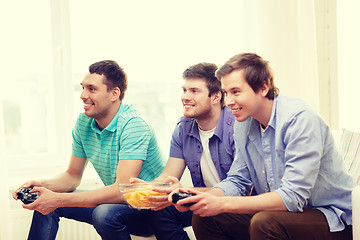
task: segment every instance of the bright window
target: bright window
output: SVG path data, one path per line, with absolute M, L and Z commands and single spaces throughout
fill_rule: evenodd
M 21 1 L 7 2 L 6 7 L 1 13 L 6 21 L 4 25 L 6 34 L 2 35 L 1 44 L 1 62 L 2 70 L 0 76 L 0 100 L 3 107 L 5 142 L 5 147 L 9 156 L 17 156 L 22 157 L 26 155 L 43 154 L 54 151 L 54 127 L 53 123 L 54 115 L 52 92 L 52 65 L 51 42 L 50 13 L 49 1 L 44 0 L 40 1 L 34 1 L 19 0 Z
M 74 118 L 78 116 L 79 112 L 83 112 L 82 103 L 79 98 L 81 89 L 79 84 L 86 73 L 90 64 L 100 60 L 111 59 L 117 61 L 124 69 L 128 76 L 129 85 L 124 99 L 126 103 L 134 104 L 154 128 L 164 155 L 168 156 L 171 135 L 177 120 L 182 116 L 181 99 L 182 73 L 188 66 L 206 61 L 221 64 L 230 56 L 244 46 L 241 31 L 241 9 L 239 1 L 233 0 L 223 4 L 219 1 L 197 0 L 198 1 L 186 0 L 177 2 L 165 0 L 150 1 L 146 0 L 134 1 L 124 1 L 112 0 L 98 1 L 78 0 L 69 2 L 70 10 L 74 97 Z M 217 31 L 226 32 L 232 32 L 231 38 L 225 38 Z
M 80 83 L 88 70 L 88 66 L 97 61 L 107 59 L 115 60 L 123 67 L 129 78 L 129 86 L 124 101 L 135 105 L 154 128 L 164 155 L 168 154 L 171 135 L 177 120 L 182 114 L 180 102 L 182 73 L 188 66 L 201 62 L 213 62 L 219 65 L 236 53 L 247 51 L 253 51 L 270 60 L 278 80 L 284 79 L 290 90 L 295 92 L 297 81 L 293 84 L 288 82 L 297 70 L 289 67 L 285 49 L 296 49 L 296 41 L 289 41 L 280 34 L 272 34 L 271 29 L 267 27 L 268 20 L 262 19 L 261 9 L 271 16 L 274 12 L 261 2 L 230 0 L 225 1 L 193 0 L 174 1 L 164 0 L 150 1 L 146 0 L 132 1 L 106 0 L 102 1 L 80 0 L 75 1 L 61 0 L 43 0 L 33 1 L 20 0 L 13 2 L 7 1 L 1 15 L 2 30 L 7 34 L 2 34 L 1 43 L 0 103 L 2 107 L 1 115 L 4 125 L 4 144 L 8 156 L 10 169 L 44 166 L 67 165 L 71 148 L 71 130 L 79 113 L 83 111 L 80 96 Z M 352 117 L 352 111 L 344 107 L 353 104 L 346 96 L 355 96 L 347 86 L 353 86 L 354 82 L 350 82 L 357 73 L 344 75 L 355 69 L 350 63 L 356 64 L 356 60 L 349 60 L 356 48 L 357 44 L 346 44 L 352 39 L 358 39 L 351 30 L 345 31 L 344 26 L 350 26 L 344 19 L 355 14 L 345 14 L 349 10 L 342 4 L 339 14 L 339 89 L 341 120 L 342 126 L 355 126 L 358 117 Z M 258 33 L 263 29 L 269 29 L 264 36 L 272 36 L 270 41 Z M 303 36 L 292 23 L 285 26 Z M 276 19 L 272 18 L 274 29 L 278 26 Z M 280 44 L 275 44 L 279 38 L 283 40 Z M 279 50 L 278 45 L 285 46 Z
M 338 26 L 337 24 L 338 32 L 338 56 L 339 62 L 338 66 L 339 80 L 338 87 L 339 85 L 339 122 L 340 128 L 345 128 L 360 132 L 360 128 L 359 124 L 360 120 L 360 113 L 358 105 L 359 99 L 358 91 L 360 88 L 359 73 L 359 61 L 360 49 L 359 45 L 360 37 L 360 33 L 353 26 L 354 23 L 359 22 L 360 16 L 358 13 L 360 8 L 360 2 L 356 0 L 348 0 L 346 1 L 337 1 Z
M 81 89 L 79 85 L 87 71 L 89 65 L 99 60 L 110 59 L 116 60 L 125 70 L 129 79 L 129 86 L 124 101 L 135 105 L 154 128 L 164 155 L 168 155 L 171 134 L 178 119 L 182 114 L 180 99 L 181 93 L 182 73 L 188 66 L 201 62 L 212 62 L 220 64 L 234 53 L 244 49 L 242 17 L 242 7 L 238 0 L 228 0 L 225 5 L 218 1 L 199 0 L 199 1 L 186 0 L 178 2 L 164 0 L 150 1 L 123 1 L 113 0 L 95 1 L 41 0 L 33 2 L 21 0 L 14 2 L 6 2 L 1 17 L 5 32 L 1 40 L 1 67 L 0 82 L 4 87 L 0 88 L 1 114 L 4 125 L 4 143 L 9 164 L 9 176 L 20 176 L 30 168 L 31 172 L 24 178 L 37 176 L 33 171 L 43 174 L 45 167 L 47 175 L 54 175 L 50 168 L 57 172 L 61 171 L 58 166 L 67 167 L 71 150 L 71 130 L 79 113 L 83 111 L 80 96 Z M 224 38 L 218 31 L 232 33 L 230 38 Z

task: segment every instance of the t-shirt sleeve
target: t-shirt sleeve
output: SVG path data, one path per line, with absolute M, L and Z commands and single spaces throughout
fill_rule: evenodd
M 125 160 L 126 159 L 134 159 L 147 160 L 147 155 L 148 149 L 151 139 L 152 132 L 149 126 L 142 118 L 138 117 L 134 117 L 129 120 L 124 127 L 121 134 L 120 139 L 120 144 L 119 159 Z
M 84 150 L 80 134 L 79 127 L 80 126 L 79 123 L 80 122 L 79 118 L 78 118 L 74 128 L 72 132 L 72 139 L 73 137 L 72 146 L 72 155 L 76 156 L 77 157 L 86 157 L 86 154 Z

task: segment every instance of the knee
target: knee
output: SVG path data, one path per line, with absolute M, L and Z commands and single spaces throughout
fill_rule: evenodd
M 49 219 L 47 220 L 53 219 L 57 221 L 58 222 L 60 221 L 60 217 L 59 212 L 61 209 L 62 208 L 59 208 L 55 210 L 46 215 L 44 215 L 41 213 L 37 211 L 33 211 L 33 219 L 39 220 L 42 219 Z
M 250 222 L 249 232 L 251 236 L 252 235 L 256 234 L 255 235 L 259 233 L 265 233 L 272 229 L 274 229 L 274 226 L 276 223 L 277 222 L 276 213 L 275 213 L 271 211 L 261 211 L 263 212 L 256 213 L 252 218 Z
M 197 226 L 201 225 L 202 218 L 198 215 L 194 214 L 193 213 L 192 220 L 192 225 L 193 227 L 197 227 Z
M 175 216 L 179 215 L 179 212 L 175 213 L 174 214 L 174 210 L 171 208 L 174 208 L 176 212 L 177 211 L 175 207 L 171 206 L 168 207 L 163 209 L 162 209 L 158 211 L 152 211 L 150 215 L 149 215 L 152 221 L 156 224 L 156 222 L 172 219 L 178 218 Z
M 197 232 L 207 228 L 209 226 L 215 227 L 216 226 L 212 220 L 214 218 L 210 217 L 200 217 L 199 215 L 193 214 L 192 219 L 192 225 L 194 232 Z
M 113 215 L 117 212 L 112 208 L 112 204 L 101 204 L 95 208 L 92 214 L 92 223 L 95 229 L 99 232 L 106 231 L 106 229 L 113 228 L 111 227 L 115 224 L 113 223 L 115 216 Z
M 93 225 L 96 229 L 101 228 L 102 228 L 104 224 L 107 224 L 112 221 L 114 215 L 114 211 L 111 211 L 111 208 L 112 209 L 110 204 L 100 204 L 102 205 L 98 205 L 94 210 L 92 214 L 92 221 Z

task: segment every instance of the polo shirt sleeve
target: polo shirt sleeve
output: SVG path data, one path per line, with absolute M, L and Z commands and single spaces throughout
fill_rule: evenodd
M 79 117 L 72 132 L 72 139 L 73 137 L 72 146 L 72 155 L 76 156 L 77 157 L 86 157 L 86 153 L 85 153 L 80 135 L 79 122 L 80 122 Z
M 120 139 L 120 145 L 119 158 L 120 160 L 130 159 L 134 159 L 147 160 L 147 153 L 151 138 L 151 129 L 147 123 L 143 119 L 139 117 L 134 117 L 130 119 L 125 125 L 121 134 Z
M 182 139 L 183 139 L 180 125 L 178 124 L 175 128 L 173 133 L 172 135 L 172 139 L 170 145 L 170 152 L 169 157 L 184 159 L 183 148 L 183 144 Z

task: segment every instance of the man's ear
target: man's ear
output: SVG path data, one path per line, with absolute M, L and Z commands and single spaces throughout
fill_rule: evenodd
M 114 101 L 118 99 L 119 99 L 121 92 L 121 91 L 118 87 L 114 87 L 116 88 L 113 88 L 112 93 L 112 100 L 114 100 Z
M 266 97 L 266 95 L 267 95 L 269 91 L 269 87 L 267 81 L 263 81 L 263 85 L 261 89 L 259 90 L 260 94 L 264 97 Z
M 222 95 L 221 91 L 219 91 L 213 94 L 213 102 L 216 103 L 221 102 Z

